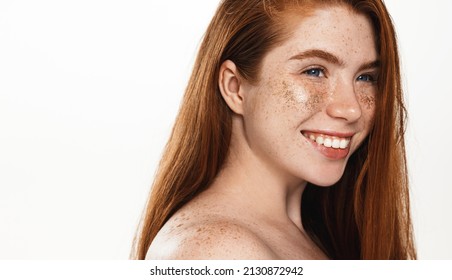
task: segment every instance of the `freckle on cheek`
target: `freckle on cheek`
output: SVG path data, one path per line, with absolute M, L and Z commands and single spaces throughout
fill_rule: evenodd
M 281 90 L 283 94 L 283 99 L 284 97 L 286 107 L 289 108 L 294 106 L 298 103 L 296 97 L 294 93 L 290 88 L 287 82 L 283 81 L 282 84 Z
M 321 105 L 325 99 L 327 95 L 328 90 L 327 90 L 326 86 L 322 85 L 322 86 L 317 85 L 315 86 L 307 86 L 307 92 L 309 92 L 309 97 L 305 105 L 307 110 L 312 111 L 319 111 Z
M 320 94 L 313 94 L 312 96 L 311 94 L 305 105 L 307 110 L 312 111 L 317 111 L 319 106 L 322 102 L 324 98 L 324 96 Z
M 328 93 L 326 86 L 312 85 L 304 85 L 302 90 L 296 90 L 290 87 L 286 81 L 283 81 L 280 90 L 284 99 L 285 104 L 287 109 L 295 107 L 303 109 L 306 111 L 314 112 L 319 110 L 319 107 L 323 102 Z
M 375 97 L 373 95 L 365 94 L 360 94 L 359 99 L 362 104 L 366 107 L 367 110 L 372 109 L 373 106 L 374 108 L 375 102 Z

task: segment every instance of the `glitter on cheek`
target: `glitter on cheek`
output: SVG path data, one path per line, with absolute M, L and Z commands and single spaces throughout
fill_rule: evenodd
M 370 95 L 361 95 L 360 98 L 360 102 L 364 104 L 365 104 L 366 108 L 370 110 L 371 109 L 374 107 L 375 103 L 375 97 Z
M 357 92 L 357 99 L 362 109 L 363 117 L 362 119 L 368 128 L 367 131 L 370 130 L 373 125 L 375 117 L 376 109 L 376 99 L 374 90 L 370 91 L 361 90 Z
M 300 103 L 304 103 L 306 102 L 306 98 L 301 93 L 294 90 L 293 86 L 292 85 L 291 87 L 287 81 L 282 81 L 281 86 L 281 90 L 285 105 L 286 109 L 289 109 L 293 107 L 297 107 Z
M 360 106 L 362 106 L 368 110 L 370 110 L 374 108 L 375 106 L 375 94 L 372 92 L 370 92 L 362 90 L 363 91 L 358 92 L 358 99 L 360 104 L 363 104 Z
M 311 85 L 306 85 L 306 90 L 309 94 L 309 96 L 308 100 L 305 105 L 307 110 L 313 112 L 317 112 L 322 110 L 322 106 L 324 103 L 327 97 L 329 92 L 328 87 L 324 84 L 313 84 L 315 85 L 309 84 Z
M 317 112 L 321 110 L 321 106 L 324 102 L 325 99 L 328 94 L 328 90 L 325 85 L 305 83 L 302 85 L 289 85 L 289 83 L 283 80 L 281 89 L 282 88 L 281 92 L 284 99 L 286 109 L 294 108 L 294 106 L 297 110 L 301 109 L 305 112 Z

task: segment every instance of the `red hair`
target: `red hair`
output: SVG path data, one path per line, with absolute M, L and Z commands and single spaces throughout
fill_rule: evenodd
M 381 66 L 374 124 L 369 136 L 362 145 L 350 158 L 343 176 L 333 187 L 324 188 L 308 184 L 302 199 L 303 225 L 311 237 L 331 259 L 416 259 L 416 254 L 412 234 L 404 138 L 406 111 L 404 106 L 400 80 L 399 61 L 395 32 L 389 14 L 381 0 L 334 0 L 330 1 L 294 0 L 223 0 L 208 28 L 201 46 L 170 138 L 167 144 L 153 183 L 150 197 L 143 215 L 138 234 L 135 239 L 132 257 L 143 260 L 150 245 L 160 229 L 177 210 L 209 186 L 220 170 L 228 152 L 232 125 L 231 119 L 232 113 L 220 94 L 217 82 L 221 63 L 228 59 L 234 62 L 242 76 L 252 82 L 258 77 L 261 61 L 265 54 L 287 37 L 283 16 L 288 10 L 295 11 L 308 7 L 331 4 L 345 4 L 356 12 L 366 15 L 373 23 Z

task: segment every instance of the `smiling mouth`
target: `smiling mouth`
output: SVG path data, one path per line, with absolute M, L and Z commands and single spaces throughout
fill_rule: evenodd
M 304 131 L 302 131 L 303 136 L 312 141 L 318 144 L 327 148 L 340 149 L 348 149 L 349 145 L 350 145 L 351 137 L 340 137 L 329 135 L 323 134 Z

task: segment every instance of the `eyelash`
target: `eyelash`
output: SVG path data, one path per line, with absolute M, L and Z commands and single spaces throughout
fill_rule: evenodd
M 315 67 L 317 68 L 311 68 L 304 71 L 301 73 L 312 77 L 325 77 L 325 71 L 324 69 L 320 67 Z M 377 78 L 372 74 L 362 74 L 357 77 L 358 82 L 359 81 L 367 82 L 371 83 L 375 83 L 377 80 Z
M 371 83 L 375 83 L 377 80 L 375 76 L 376 75 L 368 74 L 361 74 L 363 75 L 359 75 L 357 79 L 358 81 L 362 81 Z M 366 77 L 367 79 L 368 80 L 364 80 L 361 78 Z
M 317 68 L 311 68 L 304 71 L 301 73 L 309 76 L 318 77 L 325 77 L 324 69 L 319 67 L 315 67 Z M 314 71 L 318 72 L 316 73 L 318 74 L 311 73 Z M 323 74 L 323 76 L 320 75 Z

